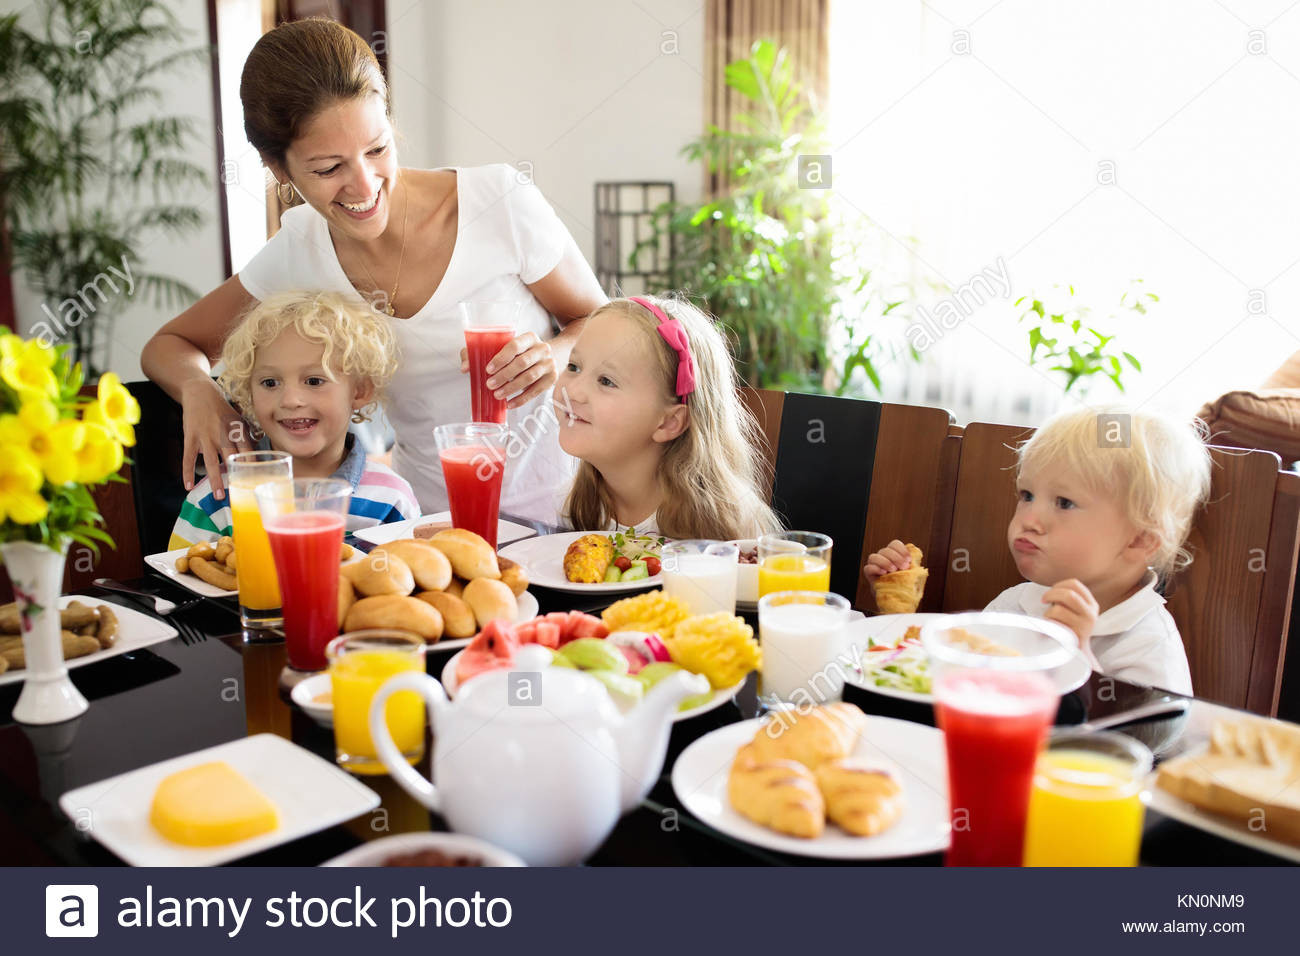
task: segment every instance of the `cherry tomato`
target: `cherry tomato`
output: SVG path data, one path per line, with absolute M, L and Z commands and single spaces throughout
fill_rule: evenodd
M 651 577 L 655 576 L 661 573 L 661 560 L 657 557 L 651 556 L 647 556 L 645 560 L 648 573 Z
M 625 556 L 620 556 L 615 558 L 613 564 L 621 571 L 626 571 L 631 565 L 631 560 Z

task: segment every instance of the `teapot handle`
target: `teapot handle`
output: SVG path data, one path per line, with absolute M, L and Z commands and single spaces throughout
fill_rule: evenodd
M 414 769 L 400 753 L 389 731 L 385 718 L 385 706 L 389 697 L 400 691 L 414 691 L 422 696 L 430 710 L 436 733 L 436 715 L 444 709 L 448 702 L 445 692 L 440 683 L 426 673 L 406 672 L 395 676 L 382 685 L 373 698 L 369 713 L 369 731 L 378 756 L 394 780 L 410 795 L 432 811 L 441 812 L 439 795 L 433 784 Z

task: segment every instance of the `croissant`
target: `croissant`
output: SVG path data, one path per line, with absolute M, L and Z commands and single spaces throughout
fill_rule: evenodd
M 875 835 L 894 825 L 901 816 L 904 808 L 903 790 L 891 771 L 874 766 L 862 759 L 850 758 L 823 763 L 815 772 L 815 779 L 826 805 L 826 811 L 831 821 L 850 833 L 863 836 Z
M 865 732 L 867 722 L 862 710 L 851 704 L 837 702 L 810 710 L 806 713 L 784 712 L 768 721 L 757 733 L 749 746 L 759 761 L 792 760 L 814 770 L 824 762 L 848 756 L 856 748 L 858 737 Z
M 728 782 L 728 797 L 731 804 L 739 813 L 756 823 L 788 835 L 809 839 L 819 837 L 824 830 L 826 809 L 824 800 L 811 771 L 800 763 L 790 760 L 761 760 L 754 751 L 751 744 L 739 750 L 730 772 Z
M 906 547 L 911 559 L 911 564 L 907 569 L 884 574 L 874 582 L 873 589 L 878 611 L 883 614 L 916 613 L 923 595 L 928 570 L 922 566 L 923 552 L 910 542 Z

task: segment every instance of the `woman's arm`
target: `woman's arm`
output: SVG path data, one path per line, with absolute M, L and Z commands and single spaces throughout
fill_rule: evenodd
M 538 302 L 562 324 L 562 330 L 547 342 L 530 332 L 520 335 L 502 349 L 488 364 L 488 387 L 495 389 L 498 399 L 513 395 L 508 404 L 509 409 L 519 407 L 551 388 L 557 379 L 558 369 L 567 363 L 569 353 L 581 330 L 583 318 L 608 301 L 593 272 L 574 241 L 570 238 L 564 255 L 552 271 L 528 287 Z M 462 348 L 462 371 L 468 372 L 467 352 Z
M 255 300 L 235 277 L 231 277 L 176 318 L 164 325 L 146 344 L 141 354 L 141 365 L 146 375 L 182 406 L 184 427 L 183 477 L 187 491 L 194 487 L 194 467 L 198 455 L 202 455 L 212 486 L 214 498 L 224 498 L 220 462 L 236 452 L 250 448 L 241 417 L 229 404 L 211 378 L 211 364 L 219 355 L 222 341 Z

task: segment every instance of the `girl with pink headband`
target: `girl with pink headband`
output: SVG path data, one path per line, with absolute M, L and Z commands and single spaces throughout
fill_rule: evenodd
M 734 368 L 723 336 L 711 318 L 688 302 L 643 296 L 613 300 L 589 315 L 555 388 L 553 400 L 560 423 L 560 446 L 582 461 L 564 510 L 574 529 L 610 530 L 634 527 L 638 533 L 658 533 L 673 538 L 735 539 L 752 537 L 779 526 L 759 490 L 757 427 L 738 395 Z

